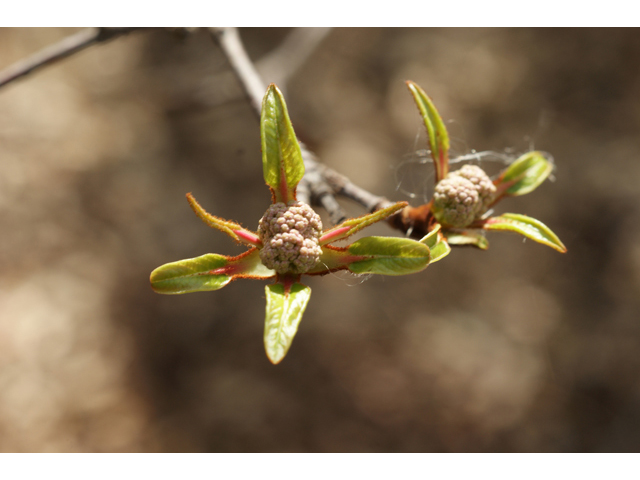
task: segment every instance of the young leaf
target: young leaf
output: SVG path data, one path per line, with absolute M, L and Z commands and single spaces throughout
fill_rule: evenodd
M 348 268 L 352 273 L 361 274 L 403 275 L 420 271 L 427 267 L 431 259 L 429 247 L 412 239 L 393 237 L 365 237 L 348 246 L 346 250 L 354 259 L 348 263 Z
M 285 102 L 281 92 L 275 85 L 271 83 L 263 99 L 261 117 L 261 139 L 264 181 L 272 190 L 275 202 L 287 203 L 295 198 L 296 186 L 303 177 L 305 170 L 300 148 L 289 118 Z
M 348 219 L 339 225 L 323 233 L 319 240 L 320 245 L 322 245 L 344 239 L 354 234 L 372 224 L 385 219 L 408 205 L 408 202 L 398 202 L 390 206 L 360 217 Z
M 445 235 L 440 234 L 437 244 L 431 249 L 431 259 L 430 263 L 434 263 L 440 260 L 445 257 L 451 252 L 451 248 L 448 243 L 444 236 Z
M 290 347 L 310 297 L 311 289 L 299 283 L 287 284 L 276 283 L 265 287 L 266 299 L 266 312 L 264 336 L 264 343 L 267 356 L 273 364 L 279 363 L 286 355 Z
M 232 276 L 224 273 L 211 273 L 216 271 L 223 272 L 228 263 L 228 257 L 214 254 L 207 254 L 200 257 L 169 263 L 156 268 L 151 274 L 150 279 L 153 290 L 158 293 L 169 294 L 179 294 L 198 291 L 218 290 L 231 281 Z
M 223 287 L 235 278 L 272 278 L 276 273 L 265 267 L 260 260 L 258 250 L 254 248 L 237 257 L 230 257 L 214 254 L 208 254 L 198 257 L 165 264 L 157 268 L 151 273 L 150 280 L 153 291 L 164 294 L 180 294 L 201 291 L 210 291 L 219 289 Z
M 481 232 L 477 232 L 472 230 L 465 230 L 460 232 L 450 231 L 445 231 L 444 235 L 449 245 L 464 246 L 473 246 L 486 251 L 489 247 L 489 243 L 485 236 Z
M 483 226 L 484 230 L 503 230 L 516 232 L 539 243 L 546 245 L 562 253 L 566 253 L 567 249 L 555 234 L 548 227 L 538 220 L 527 216 L 518 214 L 507 213 L 497 217 L 492 217 L 486 220 Z
M 322 247 L 322 253 L 318 262 L 313 268 L 305 273 L 309 275 L 323 275 L 330 272 L 346 269 L 350 262 L 354 261 L 355 257 L 348 252 L 346 247 L 335 247 L 331 245 L 326 245 Z M 362 260 L 361 256 L 356 259 Z
M 441 224 L 436 224 L 434 228 L 426 235 L 419 242 L 426 244 L 431 250 L 438 242 L 438 236 L 441 231 Z
M 538 187 L 551 173 L 553 169 L 553 165 L 540 151 L 533 151 L 525 154 L 520 157 L 506 169 L 494 183 L 498 189 L 499 194 L 504 195 L 517 196 L 529 193 Z
M 436 224 L 435 228 L 420 240 L 420 242 L 428 246 L 430 250 L 431 258 L 430 263 L 434 263 L 442 259 L 450 253 L 451 249 L 444 236 L 441 230 L 441 224 Z
M 320 275 L 333 271 L 347 269 L 357 274 L 372 273 L 386 275 L 402 275 L 422 271 L 429 263 L 431 258 L 429 248 L 425 245 L 414 240 L 396 237 L 365 237 L 346 247 L 335 247 L 328 245 L 322 246 L 322 254 L 318 263 L 315 267 L 306 273 L 312 275 Z
M 407 85 L 417 105 L 424 122 L 428 134 L 431 153 L 434 162 L 436 183 L 445 178 L 449 170 L 449 160 L 448 156 L 449 146 L 449 139 L 447 130 L 438 112 L 430 98 L 426 94 L 418 85 L 410 81 L 406 81 Z
M 243 242 L 250 245 L 258 247 L 263 246 L 257 234 L 249 230 L 245 229 L 240 225 L 232 221 L 225 220 L 210 214 L 204 210 L 192 195 L 189 192 L 186 196 L 191 207 L 196 214 L 204 223 L 225 233 L 233 238 L 237 242 Z

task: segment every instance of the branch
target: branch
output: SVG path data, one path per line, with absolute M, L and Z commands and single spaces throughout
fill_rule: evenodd
M 11 65 L 0 72 L 0 88 L 34 71 L 72 55 L 96 43 L 102 43 L 128 33 L 138 28 L 133 27 L 131 28 L 90 28 L 82 30 L 73 35 L 67 37 L 55 44 L 51 45 L 36 53 Z
M 336 193 L 357 202 L 371 212 L 389 205 L 393 203 L 383 197 L 377 196 L 354 184 L 346 177 L 318 162 L 316 156 L 301 143 L 301 147 L 305 168 L 305 175 L 298 187 L 298 198 L 302 201 L 325 208 L 329 214 L 332 223 L 337 224 L 347 217 L 335 198 Z M 212 37 L 219 45 L 227 58 L 247 97 L 256 115 L 260 118 L 262 99 L 267 87 L 254 65 L 248 57 L 236 28 L 209 28 Z
M 230 64 L 233 71 L 240 83 L 251 106 L 258 118 L 260 120 L 262 99 L 268 86 L 265 84 L 245 50 L 236 28 L 221 27 L 208 28 L 213 40 L 217 42 Z
M 297 195 L 299 200 L 312 205 L 317 205 L 321 206 L 329 213 L 330 221 L 335 225 L 344 221 L 347 217 L 346 213 L 338 203 L 334 195 L 335 191 L 327 181 L 325 176 L 326 172 L 326 167 L 317 161 L 317 157 L 302 144 L 300 144 L 305 167 L 305 174 L 298 186 Z
M 277 84 L 281 91 L 286 92 L 286 84 L 291 77 L 307 60 L 321 42 L 330 32 L 332 28 L 320 27 L 315 28 L 294 28 L 280 45 L 262 58 L 257 63 L 257 68 L 268 81 Z
M 371 212 L 392 204 L 386 198 L 375 195 L 356 185 L 346 177 L 318 162 L 317 157 L 302 144 L 300 144 L 306 172 L 298 187 L 298 198 L 306 203 L 322 207 L 328 212 L 332 223 L 337 224 L 345 220 L 346 214 L 334 196 L 339 195 L 355 201 Z M 102 43 L 142 28 L 138 27 L 110 28 L 105 27 L 84 29 L 0 71 L 0 88 L 28 74 L 79 52 L 92 45 Z M 236 28 L 209 28 L 210 35 L 219 45 L 229 62 L 256 116 L 260 119 L 262 98 L 266 89 L 266 85 L 244 48 Z M 267 70 L 272 70 L 278 67 L 284 71 L 278 72 L 280 80 L 285 82 L 305 60 L 328 33 L 330 29 L 318 28 L 309 32 L 302 29 L 294 30 L 280 48 L 263 60 L 263 67 Z M 415 226 L 415 215 L 411 215 L 413 226 L 407 223 L 407 215 L 412 209 L 408 206 L 402 213 L 403 221 L 393 221 L 395 215 L 388 220 L 392 226 L 405 232 L 413 230 Z M 193 29 L 177 29 L 184 33 L 192 33 Z

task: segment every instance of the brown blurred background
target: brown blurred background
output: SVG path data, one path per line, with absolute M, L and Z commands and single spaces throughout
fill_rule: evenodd
M 419 204 L 429 180 L 429 167 L 408 154 L 427 147 L 423 127 L 403 81 L 413 79 L 431 95 L 450 129 L 454 156 L 484 150 L 518 154 L 532 147 L 550 152 L 556 161 L 555 182 L 546 182 L 532 194 L 502 202 L 497 210 L 530 214 L 552 227 L 570 250 L 564 255 L 515 235 L 490 233 L 491 250 L 459 249 L 421 273 L 400 278 L 335 275 L 307 280 L 314 292 L 295 341 L 283 364 L 272 366 L 263 352 L 264 282 L 237 281 L 221 291 L 166 297 L 151 292 L 148 273 L 160 264 L 207 253 L 238 254 L 244 251 L 223 234 L 206 227 L 191 211 L 183 195 L 190 191 L 209 212 L 254 228 L 271 199 L 261 176 L 258 124 L 217 46 L 202 31 L 185 37 L 166 31 L 138 32 L 89 49 L 0 90 L 0 451 L 640 451 L 640 30 L 627 29 L 332 29 L 284 87 L 296 133 L 328 164 L 375 193 Z M 63 29 L 0 29 L 0 69 L 76 31 Z M 241 34 L 253 59 L 261 60 L 290 34 L 289 29 L 242 29 Z M 381 224 L 367 234 L 398 234 Z M 347 201 L 350 214 L 365 213 Z

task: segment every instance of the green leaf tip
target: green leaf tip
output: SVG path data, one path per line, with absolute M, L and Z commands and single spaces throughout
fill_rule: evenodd
M 434 162 L 436 183 L 445 178 L 449 170 L 449 149 L 450 145 L 448 133 L 443 121 L 431 99 L 426 94 L 422 88 L 412 81 L 407 81 L 406 83 L 412 95 L 422 117 L 427 131 L 431 153 Z
M 305 170 L 301 150 L 291 123 L 283 95 L 275 85 L 271 83 L 263 99 L 260 124 L 263 168 L 264 180 L 271 189 L 274 196 L 274 202 L 281 202 L 286 204 L 290 201 L 295 199 L 295 193 L 297 185 L 304 175 Z
M 462 246 L 472 246 L 486 251 L 489 247 L 489 242 L 481 231 L 464 230 L 462 231 L 445 231 L 444 235 L 449 245 Z
M 498 230 L 511 231 L 520 234 L 537 242 L 548 246 L 562 253 L 566 253 L 567 249 L 557 236 L 543 223 L 531 217 L 525 215 L 509 213 L 506 213 L 497 217 L 493 217 L 487 220 L 482 227 L 486 230 Z
M 534 190 L 549 177 L 554 167 L 552 162 L 541 151 L 532 151 L 521 156 L 506 169 L 495 182 L 497 188 L 502 195 L 517 196 L 529 193 Z
M 436 226 L 426 235 L 419 241 L 429 247 L 431 256 L 430 263 L 434 263 L 445 257 L 451 252 L 451 248 L 445 238 L 441 230 L 441 225 L 436 223 Z
M 274 364 L 278 364 L 286 355 L 297 332 L 303 314 L 310 298 L 311 290 L 308 286 L 297 283 L 277 283 L 265 287 L 266 301 L 266 311 L 264 337 L 264 345 L 269 360 Z

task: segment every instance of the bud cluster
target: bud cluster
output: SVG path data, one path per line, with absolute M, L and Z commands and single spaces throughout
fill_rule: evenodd
M 322 230 L 322 224 L 319 215 L 308 205 L 301 202 L 292 201 L 287 205 L 280 203 L 276 203 L 270 206 L 259 223 L 258 233 L 263 245 L 259 255 L 263 264 L 269 268 L 281 274 L 288 273 L 298 274 L 305 273 L 316 265 L 322 252 L 319 241 Z
M 437 184 L 434 195 L 434 213 L 438 221 L 453 227 L 461 228 L 470 224 L 477 218 L 484 214 L 494 199 L 496 187 L 487 175 L 479 166 L 466 165 L 459 170 L 450 173 Z

